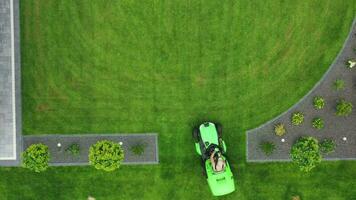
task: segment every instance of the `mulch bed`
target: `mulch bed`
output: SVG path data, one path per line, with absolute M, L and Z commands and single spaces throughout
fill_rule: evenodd
M 51 156 L 50 165 L 55 166 L 87 165 L 88 165 L 88 157 L 89 147 L 93 144 L 100 140 L 108 140 L 118 142 L 122 142 L 122 146 L 125 152 L 125 156 L 123 164 L 159 164 L 158 149 L 158 138 L 157 134 L 144 133 L 146 134 L 103 134 L 67 135 L 52 135 L 30 136 L 24 136 L 24 149 L 25 149 L 32 144 L 38 143 L 42 143 L 48 146 Z M 79 154 L 74 156 L 67 152 L 66 150 L 70 145 L 75 143 L 79 145 L 80 149 Z M 137 155 L 132 152 L 131 148 L 139 144 L 144 145 L 144 151 L 141 155 Z M 61 143 L 60 147 L 58 147 L 58 143 Z
M 348 38 L 345 43 L 343 48 L 336 59 L 322 79 L 301 101 L 284 113 L 272 120 L 255 129 L 247 131 L 247 161 L 252 162 L 285 161 L 289 161 L 290 157 L 289 153 L 292 145 L 297 139 L 303 136 L 312 136 L 316 138 L 320 141 L 326 138 L 332 138 L 336 143 L 336 151 L 323 157 L 327 160 L 356 160 L 356 68 L 350 69 L 346 67 L 346 62 L 350 59 L 356 59 L 356 22 L 355 20 Z M 336 116 L 335 111 L 336 104 L 339 99 L 344 99 L 352 103 L 354 107 L 352 112 L 349 116 L 345 117 Z M 276 145 L 276 149 L 272 155 L 266 156 L 261 150 L 259 146 L 262 141 L 268 141 L 272 142 Z M 291 115 L 295 112 L 302 112 L 305 117 L 303 124 L 297 126 L 291 125 Z M 313 100 L 315 96 L 322 96 L 326 101 L 326 106 L 321 110 L 316 110 L 313 105 Z M 278 123 L 284 123 L 287 133 L 283 136 L 276 136 L 274 133 L 274 125 Z M 324 119 L 325 125 L 323 129 L 319 130 L 312 127 L 312 120 L 316 117 L 320 117 Z M 345 81 L 345 90 L 336 91 L 333 87 L 333 84 L 336 79 L 341 79 Z M 346 142 L 341 138 L 347 137 Z M 285 142 L 280 141 L 285 138 Z

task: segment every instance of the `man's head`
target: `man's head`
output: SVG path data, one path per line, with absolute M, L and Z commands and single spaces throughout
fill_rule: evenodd
M 216 163 L 218 160 L 219 157 L 220 159 L 221 155 L 221 154 L 218 148 L 217 147 L 214 151 L 214 159 Z

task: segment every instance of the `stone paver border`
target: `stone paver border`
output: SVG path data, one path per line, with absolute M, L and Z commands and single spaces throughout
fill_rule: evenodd
M 142 134 L 97 134 L 63 135 L 58 134 L 50 135 L 38 135 L 40 136 L 32 135 L 24 136 L 24 149 L 25 149 L 32 144 L 38 143 L 42 143 L 48 146 L 51 156 L 50 166 L 68 166 L 85 165 L 89 165 L 88 160 L 88 152 L 90 145 L 96 143 L 97 141 L 105 139 L 117 142 L 121 142 L 125 153 L 125 157 L 123 164 L 129 165 L 142 164 L 159 164 L 158 143 L 158 135 L 155 133 L 144 133 Z M 135 155 L 130 151 L 130 147 L 139 143 L 145 143 L 145 150 L 143 154 L 139 156 Z M 78 156 L 73 156 L 65 152 L 65 150 L 69 145 L 75 143 L 79 144 L 80 148 L 80 152 Z M 59 143 L 61 143 L 61 147 L 56 146 Z
M 12 78 L 11 76 L 12 84 L 12 92 L 13 90 L 12 99 L 13 99 L 12 104 L 13 116 L 14 142 L 15 140 L 14 147 L 14 154 L 13 158 L 4 160 L 4 159 L 0 160 L 0 166 L 16 166 L 20 164 L 20 156 L 22 149 L 22 121 L 21 117 L 22 113 L 21 108 L 21 75 L 20 52 L 20 39 L 19 8 L 19 0 L 8 0 L 10 7 L 10 18 L 11 30 L 9 30 L 11 34 L 11 51 L 12 73 Z
M 353 75 L 354 71 L 348 70 L 345 65 L 347 59 L 356 57 L 354 50 L 356 47 L 356 19 L 354 19 L 348 36 L 342 48 L 332 64 L 318 83 L 300 100 L 293 106 L 278 116 L 256 128 L 247 131 L 246 142 L 246 157 L 248 162 L 286 162 L 290 161 L 289 154 L 290 147 L 293 142 L 302 135 L 301 131 L 306 135 L 311 135 L 320 139 L 333 137 L 340 149 L 336 152 L 329 155 L 325 156 L 325 160 L 356 160 L 356 123 L 352 120 L 356 120 L 356 112 L 354 111 L 350 116 L 346 118 L 331 116 L 326 114 L 334 112 L 335 100 L 344 97 L 356 106 L 356 95 L 354 95 L 356 88 L 356 76 Z M 276 154 L 269 157 L 265 156 L 258 148 L 258 143 L 263 140 L 273 141 L 276 145 Z M 286 140 L 282 145 L 280 141 L 282 137 L 275 136 L 273 132 L 273 125 L 282 121 L 287 128 Z M 297 127 L 290 125 L 290 117 L 292 112 L 302 111 L 305 115 L 305 122 L 301 127 Z M 323 133 L 312 128 L 310 124 L 311 119 L 319 115 L 327 121 Z M 347 87 L 344 92 L 345 93 L 332 91 L 332 88 L 327 88 L 336 78 L 340 78 L 344 79 Z M 320 111 L 316 111 L 312 105 L 312 98 L 319 95 L 323 96 L 327 101 L 327 107 Z M 341 137 L 331 130 L 337 129 L 337 133 L 341 133 L 347 135 L 348 141 L 346 146 L 344 141 L 336 140 L 335 137 Z

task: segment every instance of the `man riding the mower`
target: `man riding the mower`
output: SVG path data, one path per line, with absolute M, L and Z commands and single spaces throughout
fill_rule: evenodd
M 217 172 L 223 171 L 225 167 L 225 161 L 222 156 L 221 153 L 218 148 L 215 148 L 212 152 L 210 156 L 210 160 L 214 171 Z
M 203 174 L 206 179 L 211 190 L 214 196 L 220 196 L 225 195 L 231 193 L 236 189 L 235 187 L 234 178 L 232 173 L 230 164 L 226 155 L 226 147 L 225 143 L 222 138 L 222 126 L 211 122 L 206 122 L 193 129 L 193 134 L 194 144 L 196 151 L 201 157 L 201 162 L 203 169 Z

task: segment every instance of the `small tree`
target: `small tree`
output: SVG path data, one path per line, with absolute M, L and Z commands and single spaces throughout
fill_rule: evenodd
M 291 120 L 293 125 L 297 125 L 296 126 L 301 124 L 301 122 L 302 124 L 304 120 L 304 116 L 301 112 L 297 112 L 292 114 L 292 118 Z
M 50 154 L 48 148 L 49 147 L 45 145 L 40 143 L 41 144 L 33 144 L 26 149 L 22 154 L 22 166 L 31 170 L 35 172 L 40 172 L 44 171 L 48 168 L 48 164 L 50 159 Z
M 320 151 L 325 154 L 327 154 L 331 153 L 335 151 L 336 144 L 335 143 L 332 139 L 325 139 L 320 143 L 319 147 L 320 145 Z
M 276 148 L 274 143 L 265 141 L 261 143 L 260 146 L 261 150 L 265 153 L 266 156 L 269 156 L 274 152 L 275 148 Z
M 318 117 L 316 118 L 314 118 L 312 122 L 312 126 L 317 129 L 322 129 L 324 126 L 324 120 Z
M 97 143 L 92 145 L 89 150 L 89 163 L 95 167 L 97 169 L 107 171 L 112 171 L 119 168 L 123 159 L 124 159 L 124 152 L 120 144 L 119 144 L 115 142 L 106 140 L 101 140 L 103 141 L 98 141 Z
M 345 88 L 345 84 L 344 80 L 340 79 L 336 79 L 338 80 L 335 80 L 333 85 L 335 90 L 339 91 L 337 90 L 343 90 Z
M 319 110 L 323 108 L 325 106 L 325 102 L 324 98 L 320 97 L 315 97 L 313 101 L 313 104 L 315 108 Z
M 346 101 L 342 99 L 343 100 L 339 100 L 338 104 L 337 102 L 336 110 L 336 114 L 339 116 L 348 116 L 352 111 L 353 106 L 352 103 Z
M 66 153 L 73 155 L 71 156 L 75 156 L 79 155 L 80 151 L 80 147 L 79 144 L 75 143 L 71 144 L 66 150 L 65 149 Z
M 319 145 L 317 139 L 316 139 L 312 137 L 303 137 L 299 139 L 298 139 L 295 144 L 293 144 L 291 151 L 291 157 L 292 161 L 298 165 L 301 171 L 306 172 L 308 172 L 312 170 L 317 164 L 321 162 L 322 158 L 320 153 L 319 150 Z
M 290 200 L 301 200 L 300 196 L 296 195 L 297 196 L 292 196 L 292 199 Z
M 278 136 L 283 136 L 286 132 L 286 128 L 285 130 L 284 124 L 280 123 L 278 125 L 277 123 L 274 127 L 275 134 Z
M 354 60 L 348 60 L 347 65 L 347 67 L 351 69 L 356 66 L 356 61 Z
M 130 151 L 135 155 L 139 156 L 143 155 L 144 151 L 145 153 L 146 144 L 144 143 L 138 143 L 134 144 L 134 145 L 130 147 Z

